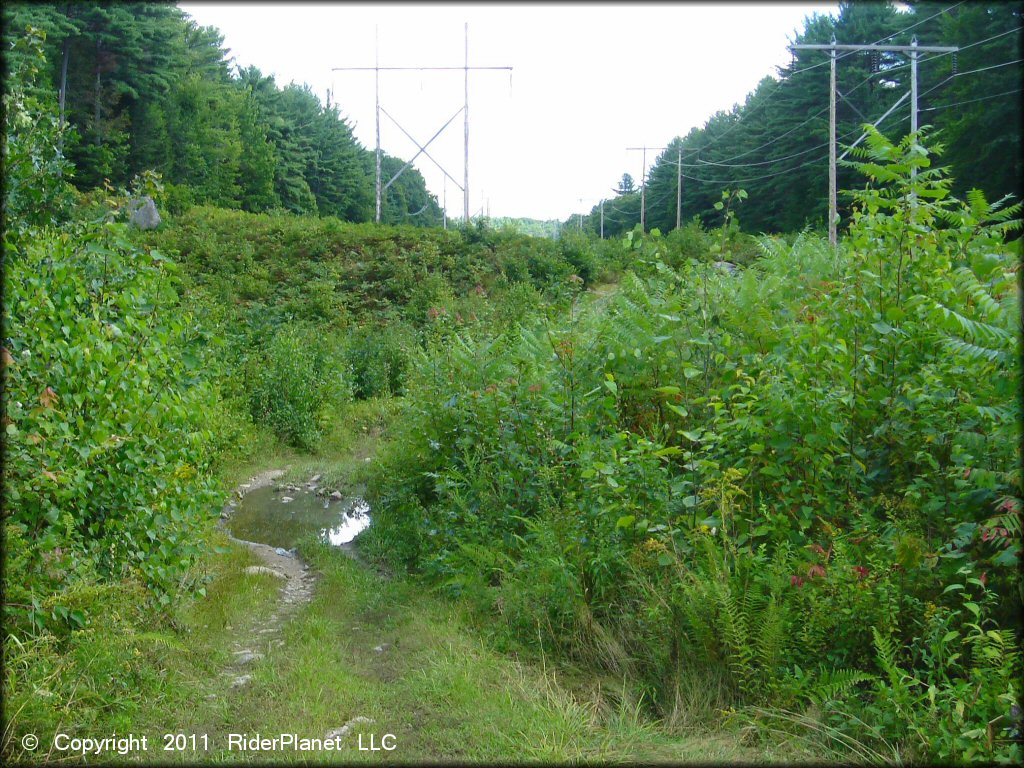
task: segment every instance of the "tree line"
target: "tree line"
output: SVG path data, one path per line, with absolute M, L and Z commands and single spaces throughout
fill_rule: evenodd
M 790 232 L 827 220 L 829 113 L 829 64 L 827 51 L 799 50 L 775 78 L 766 76 L 741 104 L 712 115 L 702 127 L 672 139 L 649 169 L 644 197 L 646 226 L 667 231 L 675 227 L 680 158 L 682 175 L 681 220 L 700 217 L 705 225 L 718 225 L 722 216 L 714 207 L 724 189 L 744 188 L 750 195 L 738 213 L 747 231 Z M 1021 17 L 1022 3 L 962 3 L 950 2 L 908 2 L 904 11 L 887 2 L 842 2 L 835 16 L 815 14 L 807 18 L 794 43 L 854 43 L 910 44 L 914 35 L 921 45 L 959 46 L 958 54 L 920 54 L 918 70 L 919 124 L 933 126 L 932 137 L 946 148 L 941 161 L 953 169 L 958 195 L 971 188 L 983 189 L 993 200 L 1009 193 L 1021 197 Z M 837 138 L 840 154 L 863 133 L 862 126 L 880 118 L 911 87 L 911 69 L 908 54 L 879 52 L 837 53 Z M 603 232 L 609 237 L 630 230 L 640 222 L 641 198 L 638 184 L 604 201 Z M 904 135 L 910 131 L 909 98 L 878 126 L 886 135 Z M 859 183 L 853 168 L 839 164 L 838 189 L 850 189 Z M 602 214 L 599 202 L 585 219 L 584 228 L 595 235 L 601 231 Z M 841 216 L 849 212 L 850 200 L 839 200 Z
M 374 153 L 359 144 L 338 105 L 323 104 L 308 86 L 292 83 L 281 87 L 255 67 L 235 68 L 217 28 L 200 26 L 172 3 L 65 2 L 44 4 L 10 3 L 3 9 L 5 58 L 10 71 L 22 54 L 11 45 L 30 26 L 45 34 L 46 71 L 41 73 L 34 96 L 54 104 L 65 128 L 61 149 L 74 169 L 71 181 L 78 190 L 87 191 L 108 185 L 121 186 L 146 169 L 159 172 L 167 186 L 169 206 L 183 208 L 195 202 L 256 212 L 276 209 L 335 216 L 348 221 L 371 221 L 374 216 Z M 418 171 L 409 167 L 389 189 L 383 202 L 382 222 L 440 225 L 443 214 Z M 381 171 L 390 177 L 404 164 L 400 159 L 384 155 Z

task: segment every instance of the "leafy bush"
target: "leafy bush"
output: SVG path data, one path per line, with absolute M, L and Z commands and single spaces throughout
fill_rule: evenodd
M 270 340 L 263 354 L 249 358 L 246 375 L 251 413 L 254 421 L 268 425 L 285 441 L 299 448 L 311 449 L 322 435 L 321 420 L 325 408 L 338 403 L 345 397 L 346 385 L 339 356 L 333 353 L 315 331 L 294 325 L 286 325 L 279 329 Z
M 734 705 L 790 707 L 828 721 L 838 741 L 872 743 L 916 759 L 1015 759 L 1020 748 L 1007 737 L 1017 726 L 1010 706 L 1020 665 L 1019 640 L 1010 630 L 1020 609 L 1019 307 L 1016 254 L 1003 240 L 1019 228 L 1019 205 L 989 204 L 978 191 L 962 202 L 948 197 L 949 181 L 912 136 L 897 145 L 871 131 L 861 167 L 876 182 L 855 193 L 853 222 L 843 247 L 833 249 L 817 235 L 757 240 L 758 256 L 733 275 L 711 263 L 735 244 L 731 193 L 721 202 L 726 222 L 717 234 L 692 229 L 669 239 L 633 232 L 623 241 L 632 265 L 613 296 L 591 297 L 574 293 L 516 328 L 453 330 L 429 346 L 410 372 L 406 412 L 374 483 L 377 535 L 394 541 L 412 569 L 492 610 L 509 627 L 597 666 L 632 674 L 665 716 L 674 715 L 681 673 L 707 667 L 731 690 Z M 679 255 L 688 240 L 700 243 L 691 259 Z
M 61 153 L 62 142 L 70 137 L 70 132 L 62 129 L 56 114 L 52 93 L 39 85 L 46 68 L 43 46 L 46 34 L 30 27 L 16 42 L 10 56 L 20 61 L 5 80 L 3 94 L 3 116 L 4 128 L 2 152 L 4 172 L 3 217 L 5 231 L 21 231 L 27 227 L 57 224 L 66 219 L 73 199 L 73 191 L 68 181 L 72 169 Z
M 396 323 L 390 323 L 382 327 L 364 326 L 350 330 L 345 348 L 345 357 L 354 397 L 360 399 L 389 395 L 401 396 L 405 393 L 406 378 L 409 361 L 409 349 L 414 343 L 411 332 Z
M 157 252 L 138 252 L 125 239 L 124 225 L 103 225 L 66 233 L 38 230 L 24 247 L 7 253 L 5 288 L 5 502 L 12 601 L 22 606 L 11 612 L 36 624 L 64 616 L 54 595 L 81 574 L 114 579 L 136 575 L 151 586 L 161 603 L 169 602 L 201 547 L 200 532 L 216 509 L 215 496 L 205 475 L 214 455 L 215 437 L 205 428 L 202 412 L 217 409 L 216 395 L 202 379 L 201 354 L 205 338 L 190 315 L 180 312 L 174 285 L 175 265 Z

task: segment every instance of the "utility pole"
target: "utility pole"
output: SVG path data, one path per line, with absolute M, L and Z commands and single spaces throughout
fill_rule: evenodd
M 468 79 L 470 70 L 503 70 L 512 71 L 512 66 L 469 66 L 468 53 L 468 23 L 465 23 L 465 60 L 463 66 L 417 67 L 381 67 L 379 63 L 379 37 L 376 37 L 375 66 L 371 67 L 334 67 L 331 71 L 375 71 L 376 129 L 376 222 L 380 224 L 383 195 L 395 180 L 407 169 L 420 154 L 424 154 L 439 167 L 447 179 L 451 179 L 456 186 L 464 192 L 464 220 L 469 223 L 469 173 L 468 169 L 469 151 L 469 94 Z M 380 105 L 379 79 L 381 71 L 450 71 L 461 69 L 464 73 L 464 105 L 422 146 L 389 114 Z M 380 114 L 382 110 L 417 147 L 419 151 L 386 183 L 382 185 L 380 130 Z M 464 183 L 460 186 L 443 167 L 427 153 L 426 149 L 461 112 L 464 116 Z M 378 30 L 375 26 L 375 37 Z
M 603 241 L 604 238 L 604 199 L 602 199 L 600 205 L 600 236 Z
M 382 185 L 380 126 L 380 107 L 379 84 L 380 77 L 379 58 L 379 27 L 375 24 L 375 105 L 376 127 L 376 140 L 375 163 L 376 167 L 375 180 L 375 221 L 378 225 L 381 221 L 382 203 Z
M 645 202 L 646 174 L 646 146 L 643 149 L 642 173 L 641 184 L 641 216 L 640 221 L 642 234 L 646 232 L 645 221 L 645 211 L 646 207 Z
M 830 245 L 835 248 L 837 244 L 837 178 L 836 145 L 836 64 L 835 38 L 833 34 L 830 55 L 830 102 L 829 115 L 830 129 L 829 152 L 829 210 L 828 233 Z
M 465 41 L 465 51 L 464 82 L 465 88 L 464 113 L 464 183 L 463 187 L 464 195 L 464 214 L 466 226 L 470 221 L 469 206 L 469 172 L 468 168 L 469 154 L 469 111 L 468 98 L 469 94 L 468 79 L 469 74 L 468 53 L 468 22 L 466 22 L 464 27 Z
M 836 51 L 869 51 L 909 53 L 911 61 L 911 132 L 917 132 L 918 112 L 917 65 L 919 53 L 956 53 L 959 49 L 955 46 L 919 46 L 915 35 L 911 45 L 849 44 L 837 44 L 834 35 L 830 44 L 797 44 L 789 46 L 791 50 L 822 50 L 829 51 L 831 60 L 830 81 L 830 117 L 829 220 L 829 239 L 832 246 L 836 246 L 836 221 L 837 217 L 836 198 L 836 153 L 835 149 L 836 135 L 835 101 L 836 97 Z M 915 169 L 911 169 L 912 177 L 916 176 Z
M 677 149 L 677 200 L 676 223 L 676 229 L 679 229 L 681 225 L 681 213 L 682 191 L 682 182 L 681 145 Z
M 645 222 L 646 224 L 646 197 L 645 193 L 646 183 L 646 152 L 648 148 L 645 146 L 640 147 L 626 147 L 627 151 L 638 151 L 642 150 L 643 154 L 643 165 L 641 179 L 641 212 L 640 223 L 642 233 L 646 232 Z M 652 150 L 663 150 L 668 149 L 668 147 L 651 147 Z
M 918 129 L 918 95 L 917 72 L 918 56 L 917 49 L 918 45 L 916 35 L 912 39 L 911 43 L 912 49 L 910 53 L 911 65 L 911 134 L 916 133 Z M 910 171 L 912 184 L 911 189 L 911 217 L 912 223 L 916 215 L 916 191 L 914 190 L 913 183 L 916 179 L 916 166 L 912 166 Z

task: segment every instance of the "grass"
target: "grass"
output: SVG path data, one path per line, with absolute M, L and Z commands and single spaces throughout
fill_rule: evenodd
M 270 468 L 286 469 L 282 480 L 286 482 L 304 481 L 316 474 L 321 474 L 320 486 L 335 489 L 355 489 L 363 484 L 367 469 L 387 431 L 388 427 L 400 404 L 395 398 L 383 397 L 373 400 L 349 402 L 339 407 L 337 412 L 325 417 L 325 433 L 314 451 L 307 453 L 290 447 L 275 439 L 268 428 L 252 427 L 252 446 L 240 457 L 222 467 L 219 473 L 224 489 L 234 488 L 256 474 Z
M 277 608 L 279 582 L 271 575 L 244 573 L 248 566 L 262 562 L 251 550 L 215 533 L 215 551 L 196 567 L 208 580 L 206 596 L 185 602 L 159 624 L 141 609 L 142 589 L 130 582 L 94 589 L 92 626 L 68 639 L 26 642 L 9 639 L 5 652 L 5 727 L 1 751 L 5 763 L 78 762 L 83 758 L 52 749 L 54 733 L 98 737 L 129 733 L 147 737 L 148 752 L 100 754 L 99 762 L 478 762 L 752 762 L 807 754 L 802 746 L 778 754 L 771 747 L 741 745 L 739 730 L 685 729 L 651 720 L 625 685 L 610 679 L 588 680 L 586 670 L 553 667 L 544 656 L 502 652 L 467 605 L 444 600 L 408 578 L 384 579 L 338 550 L 311 540 L 301 545 L 302 556 L 320 577 L 312 603 L 299 607 L 281 629 L 279 647 L 252 646 L 255 633 Z M 320 473 L 323 487 L 357 488 L 396 409 L 393 400 L 350 403 L 314 455 L 301 455 L 268 439 L 259 463 L 241 461 L 223 468 L 224 483 L 238 483 L 267 468 L 287 468 L 286 480 L 303 480 Z M 371 720 L 354 725 L 339 751 L 244 751 L 229 749 L 228 734 L 272 736 L 291 732 L 305 738 L 319 738 L 359 717 Z M 250 684 L 234 689 L 234 652 L 241 646 L 265 651 L 265 656 L 245 667 Z M 164 733 L 196 734 L 198 750 L 164 751 Z M 29 732 L 39 735 L 40 749 L 24 751 L 20 739 Z M 386 733 L 394 751 L 364 749 L 380 745 Z
M 14 658 L 13 675 L 19 684 L 6 706 L 20 709 L 11 730 L 6 757 L 18 763 L 70 758 L 50 748 L 54 732 L 95 736 L 130 733 L 148 736 L 149 752 L 126 755 L 103 754 L 102 762 L 199 762 L 254 761 L 288 762 L 585 761 L 748 761 L 763 758 L 765 753 L 739 746 L 734 736 L 673 736 L 628 705 L 603 714 L 597 702 L 570 690 L 552 667 L 520 662 L 489 647 L 458 615 L 458 607 L 425 593 L 419 585 L 403 579 L 384 581 L 342 553 L 319 543 L 306 542 L 302 553 L 320 576 L 314 601 L 300 609 L 282 630 L 284 643 L 250 666 L 251 684 L 232 690 L 232 674 L 226 674 L 234 641 L 262 622 L 275 606 L 277 585 L 273 577 L 243 573 L 257 559 L 248 549 L 222 540 L 223 552 L 206 562 L 213 578 L 206 597 L 186 606 L 174 618 L 175 629 L 163 628 L 153 633 L 79 639 L 70 655 L 62 657 L 58 649 L 24 651 L 20 661 L 33 660 L 34 672 Z M 228 749 L 228 733 L 272 735 L 295 732 L 301 737 L 319 738 L 357 717 L 371 718 L 347 735 L 341 751 L 260 753 Z M 164 733 L 207 734 L 209 751 L 163 752 Z M 17 748 L 16 741 L 29 732 L 38 733 L 42 747 L 32 754 Z M 57 687 L 62 706 L 54 706 L 37 692 L 47 685 Z M 393 752 L 359 749 L 380 743 L 385 733 L 394 734 Z

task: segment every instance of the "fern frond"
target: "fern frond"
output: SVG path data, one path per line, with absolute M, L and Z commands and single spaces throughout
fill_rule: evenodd
M 836 699 L 860 683 L 877 680 L 877 676 L 860 670 L 844 668 L 831 670 L 820 667 L 804 694 L 810 702 L 819 704 Z

